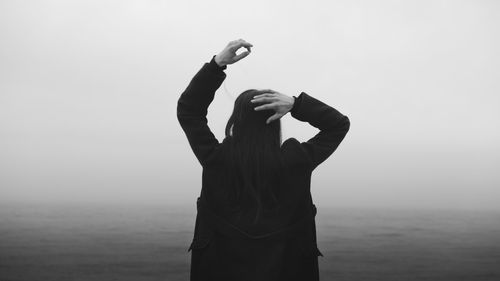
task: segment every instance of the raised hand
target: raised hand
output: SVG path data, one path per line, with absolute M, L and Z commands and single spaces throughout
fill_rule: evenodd
M 266 124 L 270 124 L 269 123 L 280 118 L 290 111 L 293 107 L 295 100 L 294 98 L 278 92 L 269 89 L 267 90 L 263 90 L 264 93 L 254 96 L 251 102 L 254 103 L 265 103 L 265 104 L 254 107 L 254 110 L 260 110 L 273 109 L 276 113 L 270 117 L 266 120 Z
M 232 64 L 240 60 L 249 55 L 251 51 L 251 47 L 253 47 L 253 45 L 249 43 L 242 39 L 229 42 L 227 46 L 218 54 L 217 54 L 215 58 L 215 62 L 220 66 L 224 66 L 228 64 Z M 243 47 L 248 50 L 237 55 L 236 53 L 238 49 Z

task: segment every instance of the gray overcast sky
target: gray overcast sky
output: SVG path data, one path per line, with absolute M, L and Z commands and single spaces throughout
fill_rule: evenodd
M 0 201 L 37 201 L 136 202 L 193 205 L 201 187 L 201 169 L 176 118 L 176 100 L 198 69 L 230 41 L 242 38 L 254 44 L 252 55 L 225 70 L 228 76 L 209 110 L 209 124 L 219 140 L 223 140 L 225 123 L 231 112 L 234 98 L 247 88 L 271 88 L 292 96 L 303 91 L 333 106 L 351 119 L 351 130 L 337 151 L 313 173 L 312 195 L 319 206 L 370 206 L 441 208 L 500 208 L 500 176 L 498 171 L 500 155 L 500 17 L 500 3 L 496 1 L 293 1 L 100 1 L 1 1 L 0 9 Z M 282 119 L 284 139 L 293 136 L 304 142 L 318 131 L 288 115 Z

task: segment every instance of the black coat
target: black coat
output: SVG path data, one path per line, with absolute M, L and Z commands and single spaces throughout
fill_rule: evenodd
M 193 240 L 188 250 L 191 251 L 191 271 L 190 280 L 243 281 L 265 281 L 292 280 L 309 281 L 319 280 L 318 257 L 322 255 L 317 246 L 315 221 L 316 207 L 313 203 L 310 191 L 311 172 L 335 151 L 349 130 L 350 123 L 348 118 L 332 107 L 303 92 L 295 99 L 294 107 L 290 112 L 292 117 L 310 124 L 320 130 L 315 136 L 304 143 L 292 137 L 282 142 L 281 149 L 287 172 L 286 197 L 282 206 L 269 213 L 265 213 L 262 221 L 257 228 L 250 226 L 251 218 L 236 220 L 234 216 L 224 211 L 223 202 L 217 202 L 217 191 L 227 187 L 222 186 L 220 179 L 224 177 L 223 169 L 226 138 L 220 143 L 207 125 L 207 109 L 226 76 L 222 68 L 217 65 L 213 59 L 205 64 L 193 78 L 178 100 L 177 117 L 193 151 L 203 168 L 201 193 L 197 200 L 197 213 Z

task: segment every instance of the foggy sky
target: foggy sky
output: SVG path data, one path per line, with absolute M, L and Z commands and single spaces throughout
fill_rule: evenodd
M 313 172 L 312 195 L 318 206 L 372 206 L 430 208 L 500 209 L 500 176 L 498 172 L 500 151 L 500 39 L 500 4 L 495 1 L 345 1 L 1 1 L 0 9 L 0 201 L 100 202 L 193 205 L 201 187 L 201 169 L 176 118 L 177 99 L 195 73 L 230 41 L 242 38 L 254 45 L 251 55 L 226 69 L 227 77 L 209 109 L 209 125 L 220 142 L 236 95 L 249 88 L 270 88 L 291 96 L 303 91 L 334 107 L 351 119 L 351 129 L 339 149 Z M 282 120 L 284 139 L 292 136 L 305 142 L 318 130 L 287 115 Z

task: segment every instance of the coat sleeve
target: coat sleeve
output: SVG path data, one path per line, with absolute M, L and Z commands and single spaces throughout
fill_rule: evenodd
M 226 75 L 223 70 L 227 67 L 219 67 L 214 60 L 215 55 L 209 63 L 205 63 L 192 79 L 178 100 L 177 107 L 177 117 L 184 132 L 195 155 L 202 166 L 216 147 L 220 144 L 208 126 L 206 118 L 209 104 L 213 101 L 215 93 L 225 79 Z
M 349 130 L 350 126 L 350 119 L 332 107 L 303 92 L 295 99 L 294 106 L 290 112 L 292 116 L 298 120 L 306 122 L 320 130 L 316 135 L 307 141 L 300 144 L 307 154 L 311 163 L 311 170 L 313 170 L 330 156 L 337 148 L 342 141 Z

